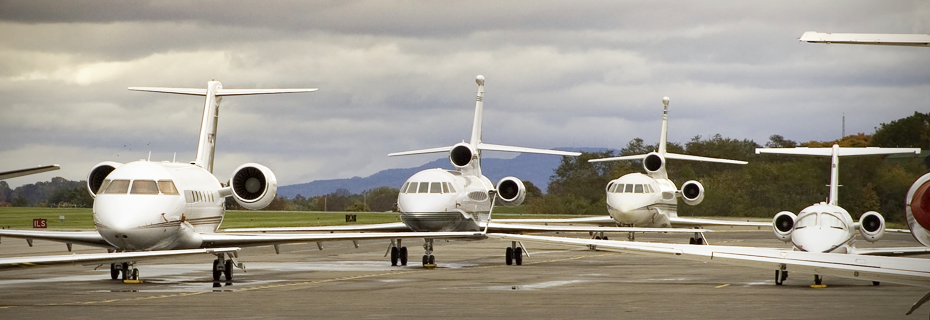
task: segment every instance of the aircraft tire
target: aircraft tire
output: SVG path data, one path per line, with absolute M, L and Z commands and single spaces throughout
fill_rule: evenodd
M 219 281 L 220 277 L 220 276 L 222 272 L 218 270 L 219 261 L 217 258 L 213 263 L 213 281 Z
M 391 266 L 396 266 L 398 265 L 399 253 L 399 249 L 396 247 L 391 247 L 390 253 L 391 259 Z
M 408 261 L 408 256 L 407 249 L 406 247 L 402 247 L 399 249 L 399 253 L 400 263 L 402 266 L 406 266 Z
M 111 279 L 114 280 L 118 279 L 119 277 L 120 272 L 117 268 L 116 270 L 116 265 L 115 263 L 111 263 L 110 267 L 110 271 Z
M 815 285 L 822 285 L 823 280 L 822 276 L 818 275 L 815 275 L 814 278 Z
M 523 250 L 522 247 L 518 247 L 513 250 L 513 255 L 514 261 L 516 265 L 522 265 Z
M 429 255 L 428 262 L 429 260 L 429 264 L 434 265 L 435 263 L 435 257 L 433 255 Z
M 233 269 L 232 260 L 226 260 L 225 263 L 225 269 L 223 272 L 227 281 L 231 281 L 232 279 L 233 273 Z
M 131 276 L 131 280 L 139 280 L 139 269 L 133 269 Z
M 514 251 L 512 247 L 508 247 L 506 248 L 505 257 L 506 265 L 512 265 L 513 263 L 514 255 Z
M 122 275 L 122 280 L 128 280 L 129 278 L 128 263 L 122 263 L 122 271 L 121 269 Z

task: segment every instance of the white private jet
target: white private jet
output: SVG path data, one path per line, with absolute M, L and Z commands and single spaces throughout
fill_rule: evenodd
M 393 223 L 357 226 L 227 229 L 228 232 L 291 232 L 326 231 L 394 231 L 399 235 L 421 235 L 425 240 L 422 262 L 424 266 L 435 265 L 435 258 L 432 254 L 434 237 L 428 236 L 430 232 L 529 232 L 695 232 L 690 230 L 663 228 L 556 226 L 518 224 L 513 222 L 534 222 L 534 219 L 506 219 L 491 221 L 491 212 L 496 202 L 512 207 L 521 204 L 525 198 L 526 190 L 521 180 L 515 177 L 505 177 L 495 185 L 481 173 L 480 160 L 481 151 L 497 151 L 531 153 L 570 156 L 577 156 L 581 153 L 489 144 L 481 141 L 481 126 L 485 78 L 479 74 L 476 79 L 478 87 L 473 126 L 470 140 L 450 146 L 394 153 L 388 156 L 397 156 L 448 152 L 454 170 L 434 169 L 423 170 L 411 176 L 401 187 L 397 202 L 402 223 Z M 390 243 L 389 252 L 393 266 L 407 264 L 407 250 L 399 237 Z M 515 240 L 505 251 L 506 264 L 522 265 L 522 256 L 527 253 Z
M 799 251 L 825 253 L 871 254 L 873 255 L 919 253 L 930 252 L 929 248 L 903 248 L 857 249 L 853 245 L 857 233 L 870 242 L 878 241 L 885 233 L 885 221 L 881 214 L 871 211 L 862 214 L 858 222 L 854 222 L 850 214 L 837 204 L 839 187 L 838 176 L 839 157 L 846 156 L 881 155 L 909 153 L 920 154 L 920 148 L 878 148 L 874 147 L 860 148 L 840 147 L 835 144 L 830 148 L 757 148 L 756 153 L 820 156 L 832 157 L 829 196 L 828 201 L 812 205 L 800 211 L 797 215 L 787 211 L 780 212 L 773 217 L 773 229 L 778 239 L 787 242 L 791 242 L 794 248 Z M 776 284 L 780 285 L 787 277 L 787 269 L 776 270 Z M 822 281 L 821 275 L 815 275 L 815 284 L 820 285 Z
M 641 160 L 647 173 L 630 173 L 609 182 L 606 187 L 606 200 L 609 216 L 573 219 L 542 219 L 534 222 L 559 223 L 572 223 L 613 224 L 621 226 L 652 228 L 669 228 L 673 226 L 689 226 L 693 227 L 712 226 L 741 226 L 768 227 L 766 223 L 690 218 L 679 217 L 677 213 L 678 197 L 689 205 L 696 205 L 703 201 L 704 189 L 701 183 L 693 180 L 685 182 L 680 191 L 668 177 L 666 166 L 666 159 L 686 160 L 735 164 L 747 164 L 745 161 L 712 158 L 671 153 L 666 151 L 667 139 L 669 97 L 663 97 L 664 110 L 659 142 L 657 151 L 646 154 L 615 157 L 589 160 L 589 162 L 617 161 L 622 160 Z M 702 229 L 696 229 L 689 244 L 706 244 Z M 632 231 L 629 235 L 630 240 L 635 239 Z M 602 239 L 602 233 L 594 239 Z M 530 220 L 521 220 L 521 222 L 533 222 Z
M 8 171 L 0 172 L 0 180 L 10 179 L 23 176 L 41 173 L 50 171 L 59 170 L 60 166 L 57 164 L 52 165 L 48 165 L 31 168 L 14 170 Z
M 111 277 L 116 280 L 121 272 L 123 280 L 139 278 L 139 269 L 133 268 L 136 261 L 159 257 L 203 253 L 215 255 L 212 278 L 217 282 L 223 274 L 227 281 L 231 280 L 233 266 L 244 269 L 243 264 L 234 261 L 240 246 L 274 245 L 276 251 L 281 243 L 316 242 L 333 240 L 396 239 L 404 235 L 370 233 L 362 235 L 328 234 L 280 234 L 276 235 L 215 233 L 225 214 L 225 197 L 233 197 L 239 205 L 249 209 L 262 209 L 275 198 L 277 186 L 276 177 L 268 167 L 249 162 L 234 170 L 229 182 L 224 187 L 212 173 L 219 105 L 222 96 L 310 92 L 318 89 L 224 89 L 219 81 L 209 81 L 206 89 L 166 88 L 129 88 L 130 90 L 206 96 L 196 159 L 190 163 L 135 161 L 124 164 L 113 162 L 104 162 L 96 165 L 89 174 L 86 187 L 94 198 L 93 216 L 96 231 L 78 232 L 0 230 L 0 236 L 26 239 L 30 246 L 35 239 L 65 242 L 70 250 L 73 243 L 107 248 L 110 253 L 0 259 L 0 268 L 71 263 L 110 263 Z M 436 236 L 451 238 L 483 238 L 483 233 L 437 233 Z

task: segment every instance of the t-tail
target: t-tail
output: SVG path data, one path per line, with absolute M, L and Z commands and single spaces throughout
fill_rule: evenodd
M 485 80 L 484 76 L 478 75 L 475 80 L 478 86 L 475 110 L 475 114 L 470 141 L 468 143 L 462 142 L 451 146 L 392 153 L 387 156 L 396 156 L 448 152 L 450 160 L 457 170 L 468 171 L 478 176 L 481 176 L 480 167 L 480 151 L 485 150 L 510 152 L 531 153 L 570 156 L 577 156 L 581 153 L 562 151 L 488 144 L 481 142 L 481 125 L 483 114 L 483 100 Z
M 839 157 L 844 156 L 878 155 L 901 154 L 905 154 L 909 153 L 920 154 L 921 149 L 917 148 L 897 148 L 861 147 L 839 147 L 836 143 L 830 148 L 809 148 L 805 147 L 789 148 L 756 148 L 756 154 L 764 153 L 775 154 L 803 155 L 832 157 L 831 172 L 830 191 L 828 203 L 832 205 L 837 205 L 839 183 L 838 178 Z
M 128 90 L 204 96 L 206 97 L 203 111 L 202 122 L 196 158 L 192 163 L 203 168 L 212 173 L 214 158 L 219 106 L 223 96 L 292 93 L 311 92 L 319 90 L 315 88 L 305 89 L 224 89 L 222 85 L 219 81 L 212 80 L 207 82 L 207 89 L 191 88 L 172 88 L 150 87 L 130 87 Z
M 623 156 L 588 160 L 591 162 L 597 162 L 627 160 L 642 160 L 644 168 L 651 177 L 655 178 L 668 179 L 665 161 L 667 159 L 685 160 L 734 164 L 746 164 L 747 162 L 743 161 L 677 154 L 667 152 L 668 111 L 669 97 L 663 97 L 662 101 L 664 106 L 663 117 L 659 141 L 657 151 L 646 154 Z

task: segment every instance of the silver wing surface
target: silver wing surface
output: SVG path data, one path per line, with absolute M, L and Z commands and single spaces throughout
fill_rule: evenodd
M 425 238 L 436 239 L 450 239 L 473 240 L 486 239 L 486 234 L 479 232 L 414 232 L 392 233 L 325 233 L 275 234 L 261 233 L 250 234 L 246 233 L 214 233 L 202 234 L 203 247 L 248 246 L 260 246 L 293 243 L 333 241 L 345 240 L 345 241 L 391 239 Z
M 68 243 L 73 244 L 78 244 L 113 249 L 114 247 L 105 241 L 103 237 L 96 231 L 46 231 L 22 230 L 2 229 L 0 232 L 0 238 L 5 237 L 24 239 L 31 242 L 33 240 L 44 240 Z
M 702 245 L 686 245 L 659 243 L 583 239 L 558 237 L 503 234 L 489 234 L 488 237 L 514 241 L 530 241 L 579 246 L 595 245 L 599 249 L 604 250 L 654 255 L 705 262 L 712 262 L 774 270 L 780 270 L 783 266 L 790 272 L 825 275 L 854 279 L 889 282 L 930 288 L 930 259 L 857 255 L 853 254 L 818 253 L 795 251 L 788 249 Z
M 614 222 L 614 227 L 584 226 L 554 226 L 535 224 L 503 223 L 498 221 L 528 221 L 537 219 L 514 219 L 508 220 L 502 219 L 492 221 L 488 227 L 488 232 L 611 232 L 663 232 L 680 233 L 711 232 L 712 230 L 699 229 L 665 228 L 621 227 L 616 227 Z M 341 226 L 299 227 L 264 228 L 234 228 L 222 230 L 227 233 L 308 232 L 367 232 L 371 231 L 384 232 L 391 232 L 394 236 L 373 238 L 377 239 L 408 238 L 442 238 L 438 237 L 422 236 L 427 232 L 414 232 L 401 222 L 389 223 L 365 225 Z M 488 225 L 483 223 L 479 226 L 483 229 Z M 367 238 L 369 234 L 362 233 Z M 475 232 L 465 232 L 470 234 Z M 364 238 L 354 239 L 361 240 Z
M 230 253 L 239 251 L 239 248 L 214 248 L 210 249 L 197 249 L 175 250 L 149 251 L 90 254 L 80 254 L 45 256 L 38 256 L 7 258 L 0 258 L 0 270 L 4 269 L 45 266 L 68 264 L 78 264 L 87 265 L 111 263 L 119 263 L 129 261 L 139 261 L 167 257 L 197 254 L 207 254 Z

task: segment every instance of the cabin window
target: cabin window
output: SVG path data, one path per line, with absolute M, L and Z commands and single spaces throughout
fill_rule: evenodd
M 816 214 L 809 214 L 800 218 L 797 222 L 795 229 L 799 229 L 804 228 L 810 226 L 816 226 L 817 223 Z
M 636 184 L 634 187 L 634 193 L 644 193 L 643 186 L 642 184 Z
M 159 191 L 163 194 L 168 195 L 178 195 L 179 193 L 177 189 L 171 180 L 161 180 L 157 182 Z
M 428 193 L 429 185 L 429 183 L 427 182 L 422 182 L 419 184 L 418 193 Z
M 431 182 L 430 185 L 431 185 L 430 189 L 430 193 L 442 193 L 441 183 L 439 182 Z
M 157 183 L 153 180 L 134 180 L 130 192 L 132 194 L 144 194 L 157 195 L 158 193 Z
M 105 193 L 108 194 L 125 194 L 129 191 L 130 180 L 112 180 L 108 186 Z
M 441 183 L 442 187 L 442 192 L 445 193 L 450 193 L 449 190 L 449 186 L 448 182 L 443 182 Z
M 632 193 L 633 191 L 633 184 L 625 184 L 624 193 Z

